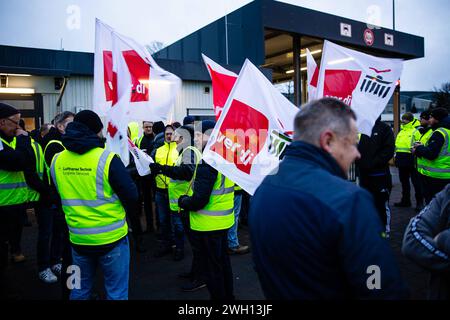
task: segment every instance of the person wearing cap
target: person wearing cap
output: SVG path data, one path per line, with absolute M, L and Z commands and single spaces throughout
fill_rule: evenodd
M 192 248 L 193 257 L 190 271 L 179 275 L 182 278 L 186 278 L 190 280 L 187 284 L 183 285 L 181 289 L 186 292 L 191 292 L 206 287 L 204 279 L 204 275 L 199 268 L 199 249 L 196 242 L 192 240 L 189 224 L 189 213 L 179 207 L 178 200 L 182 195 L 192 195 L 193 182 L 202 156 L 201 152 L 194 146 L 194 129 L 192 125 L 184 125 L 175 131 L 174 140 L 177 144 L 177 149 L 179 152 L 179 156 L 174 166 L 160 165 L 156 163 L 149 164 L 153 174 L 162 173 L 170 178 L 168 190 L 170 211 L 171 210 L 172 225 L 174 232 L 176 247 L 174 260 L 178 260 L 183 257 L 182 252 L 177 250 L 183 247 L 183 231 L 185 232 Z M 182 228 L 177 227 L 176 221 L 182 221 Z
M 433 132 L 427 141 L 424 143 L 419 142 L 415 144 L 413 151 L 414 155 L 420 160 L 418 167 L 424 187 L 425 196 L 425 200 L 428 205 L 436 193 L 441 191 L 450 181 L 450 141 L 449 137 L 450 131 L 450 118 L 446 109 L 441 107 L 431 110 L 429 123 L 430 122 Z
M 20 244 L 22 229 L 21 215 L 25 209 L 25 204 L 31 200 L 31 194 L 35 191 L 43 195 L 45 199 L 48 195 L 48 190 L 41 181 L 36 171 L 36 162 L 29 159 L 34 159 L 34 153 L 28 135 L 19 125 L 21 115 L 18 110 L 8 104 L 0 103 L 0 215 L 1 219 L 0 228 L 0 296 L 6 295 L 6 287 L 5 270 L 7 266 L 8 258 L 8 246 L 11 252 L 13 262 L 23 262 L 25 258 L 21 251 Z
M 428 140 L 431 136 L 433 132 L 430 122 L 430 111 L 426 110 L 421 113 L 419 119 L 421 125 L 417 127 L 413 133 L 412 138 L 412 143 L 411 148 L 414 148 L 415 145 L 426 144 Z M 422 192 L 425 198 L 426 191 L 424 187 L 422 176 L 419 170 L 419 166 L 422 165 L 424 160 L 421 158 L 417 158 L 415 154 L 413 154 L 415 162 L 415 169 L 419 178 L 419 183 L 421 187 Z M 424 203 L 422 203 L 422 206 L 416 206 L 416 212 L 420 212 L 424 207 Z
M 132 225 L 133 233 L 138 232 L 140 228 L 139 222 L 135 214 L 138 210 L 138 195 L 136 186 L 127 172 L 121 160 L 116 154 L 104 149 L 104 140 L 102 132 L 103 125 L 97 114 L 89 110 L 83 110 L 75 115 L 73 122 L 68 124 L 65 133 L 62 137 L 62 143 L 66 149 L 53 158 L 51 166 L 51 176 L 58 192 L 69 230 L 72 253 L 73 265 L 79 267 L 80 286 L 72 289 L 69 299 L 76 300 L 90 299 L 94 284 L 96 267 L 100 265 L 103 274 L 106 296 L 107 300 L 128 299 L 129 267 L 130 253 L 126 215 L 128 214 Z
M 139 178 L 139 185 L 140 193 L 142 200 L 144 204 L 144 209 L 146 220 L 147 225 L 146 230 L 150 231 L 155 228 L 154 217 L 155 213 L 153 199 L 153 194 L 154 190 L 153 184 L 153 180 L 151 175 L 147 175 Z M 153 132 L 153 121 L 143 121 L 142 124 L 143 131 L 143 135 L 138 138 L 135 144 L 138 148 L 142 150 L 148 154 L 153 150 L 153 143 L 155 136 Z
M 406 113 L 401 116 L 401 129 L 398 133 L 395 142 L 395 164 L 398 168 L 399 176 L 402 187 L 402 194 L 401 201 L 393 204 L 396 207 L 411 207 L 410 186 L 410 179 L 415 189 L 416 207 L 420 207 L 423 202 L 423 197 L 420 183 L 419 182 L 419 178 L 414 167 L 414 159 L 411 150 L 411 142 L 415 140 L 413 134 L 420 123 L 417 119 L 415 119 L 413 114 L 409 112 Z M 418 133 L 416 133 L 417 137 Z
M 199 267 L 204 275 L 211 300 L 233 300 L 233 277 L 230 259 L 227 252 L 228 244 L 228 230 L 234 225 L 234 216 L 233 212 L 234 202 L 234 183 L 205 162 L 203 160 L 198 166 L 193 184 L 192 195 L 182 195 L 177 202 L 180 208 L 189 212 L 189 220 L 191 237 L 199 249 L 200 260 Z M 194 142 L 199 149 L 204 149 L 215 125 L 215 121 L 205 120 L 196 125 Z
M 172 248 L 175 244 L 173 238 L 171 227 L 171 222 L 168 193 L 168 189 L 170 178 L 161 173 L 155 175 L 156 188 L 155 193 L 155 202 L 157 209 L 160 227 L 161 242 L 157 250 L 154 255 L 156 257 L 161 257 L 172 252 Z M 156 164 L 172 166 L 174 165 L 179 155 L 177 150 L 177 146 L 176 142 L 172 141 L 174 130 L 171 125 L 166 125 L 164 132 L 164 144 L 157 149 L 153 158 Z

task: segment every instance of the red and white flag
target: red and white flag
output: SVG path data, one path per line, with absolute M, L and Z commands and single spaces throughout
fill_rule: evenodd
M 291 141 L 293 132 L 293 124 L 295 116 L 299 109 L 283 96 L 258 69 L 250 61 L 246 60 L 226 103 L 218 121 L 203 152 L 203 159 L 209 164 L 252 195 L 267 174 L 275 174 L 278 167 L 280 155 Z
M 357 125 L 359 132 L 370 136 L 374 123 L 383 111 L 394 91 L 398 79 L 400 78 L 403 67 L 403 60 L 399 59 L 379 58 L 340 46 L 325 40 L 319 75 L 316 98 L 329 97 L 337 98 L 350 106 L 354 111 L 357 116 Z
M 202 54 L 202 56 L 212 81 L 213 99 L 213 103 L 216 120 L 218 120 L 226 102 L 231 91 L 237 79 L 238 75 L 233 72 L 226 69 L 209 58 L 206 55 Z
M 137 170 L 140 176 L 145 176 L 150 174 L 151 173 L 149 165 L 154 162 L 152 158 L 147 154 L 136 146 L 131 139 L 128 138 L 128 147 L 129 151 L 132 155 L 133 156 L 136 167 Z
M 107 145 L 110 150 L 119 154 L 123 162 L 127 166 L 129 157 L 126 132 L 130 120 L 138 120 L 165 121 L 173 107 L 178 92 L 181 86 L 181 80 L 176 76 L 158 66 L 144 46 L 137 43 L 132 39 L 115 32 L 112 28 L 96 19 L 96 45 L 94 73 L 94 111 L 107 118 Z
M 94 110 L 100 117 L 104 117 L 113 104 L 117 103 L 117 75 L 113 72 L 112 43 L 112 35 L 113 29 L 99 20 L 100 19 L 96 19 L 95 40 L 94 69 L 94 83 L 93 102 Z
M 309 102 L 316 99 L 317 85 L 318 81 L 319 69 L 311 53 L 310 53 L 309 49 L 306 49 L 307 72 L 307 84 L 308 98 L 308 102 Z

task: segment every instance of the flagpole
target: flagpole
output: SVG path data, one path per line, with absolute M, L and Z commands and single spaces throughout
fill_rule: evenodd
M 393 16 L 393 29 L 395 32 L 395 0 L 392 0 Z
M 229 59 L 228 54 L 229 56 L 228 49 L 228 30 L 227 15 L 225 15 L 225 39 L 226 45 L 225 43 L 226 55 L 226 63 L 228 66 L 229 62 Z

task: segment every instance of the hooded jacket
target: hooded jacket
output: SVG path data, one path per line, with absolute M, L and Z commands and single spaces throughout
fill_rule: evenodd
M 427 206 L 416 216 L 411 219 L 405 231 L 402 248 L 402 253 L 410 259 L 431 272 L 428 297 L 430 299 L 450 299 L 450 184 L 445 189 L 438 193 L 428 206 Z
M 383 229 L 371 196 L 367 191 L 346 180 L 345 174 L 331 155 L 313 145 L 296 140 L 286 148 L 286 153 L 277 173 L 266 177 L 256 191 L 250 202 L 249 223 L 252 246 L 253 257 L 262 288 L 267 299 L 399 299 L 407 298 L 407 292 L 401 277 L 395 258 L 387 240 L 382 236 Z M 373 271 L 372 267 L 381 270 L 380 289 L 369 289 L 367 284 Z
M 438 132 L 433 132 L 431 136 L 428 141 L 427 145 L 425 146 L 422 145 L 417 147 L 414 153 L 416 157 L 421 157 L 430 160 L 434 160 L 438 157 L 445 140 L 442 134 Z M 445 117 L 447 118 L 442 119 L 439 123 L 432 127 L 434 131 L 439 128 L 445 128 L 450 130 L 450 116 Z
M 117 195 L 123 206 L 130 221 L 133 231 L 139 236 L 142 232 L 137 214 L 139 212 L 137 188 L 119 157 L 116 154 L 111 161 L 109 169 L 109 182 L 113 190 Z M 94 148 L 104 148 L 104 142 L 84 124 L 76 122 L 70 122 L 66 128 L 66 132 L 62 137 L 62 142 L 67 150 L 82 155 Z M 95 246 L 98 248 L 92 248 L 92 246 L 77 246 L 73 245 L 77 251 L 85 253 L 95 253 L 102 254 L 108 251 L 114 247 L 116 243 L 112 243 L 104 246 Z

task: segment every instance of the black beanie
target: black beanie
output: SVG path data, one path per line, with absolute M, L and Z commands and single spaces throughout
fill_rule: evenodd
M 153 133 L 156 135 L 162 132 L 164 132 L 165 128 L 165 126 L 163 122 L 161 121 L 156 121 L 155 123 L 154 121 L 153 128 Z
M 4 103 L 0 103 L 0 119 L 7 118 L 13 115 L 20 113 L 17 109 L 10 105 Z
M 188 116 L 184 117 L 183 121 L 183 125 L 193 124 L 195 122 L 195 118 L 192 116 Z
M 195 131 L 201 131 L 203 135 L 207 130 L 213 129 L 215 126 L 216 122 L 211 120 L 204 120 L 202 121 L 197 123 L 195 127 Z
M 100 118 L 99 117 L 96 113 L 90 110 L 83 110 L 76 114 L 73 121 L 76 122 L 81 123 L 85 125 L 92 131 L 96 134 L 100 132 L 103 128 L 103 125 Z
M 439 107 L 432 110 L 431 111 L 431 116 L 437 120 L 440 121 L 447 117 L 448 116 L 448 112 L 445 108 Z

